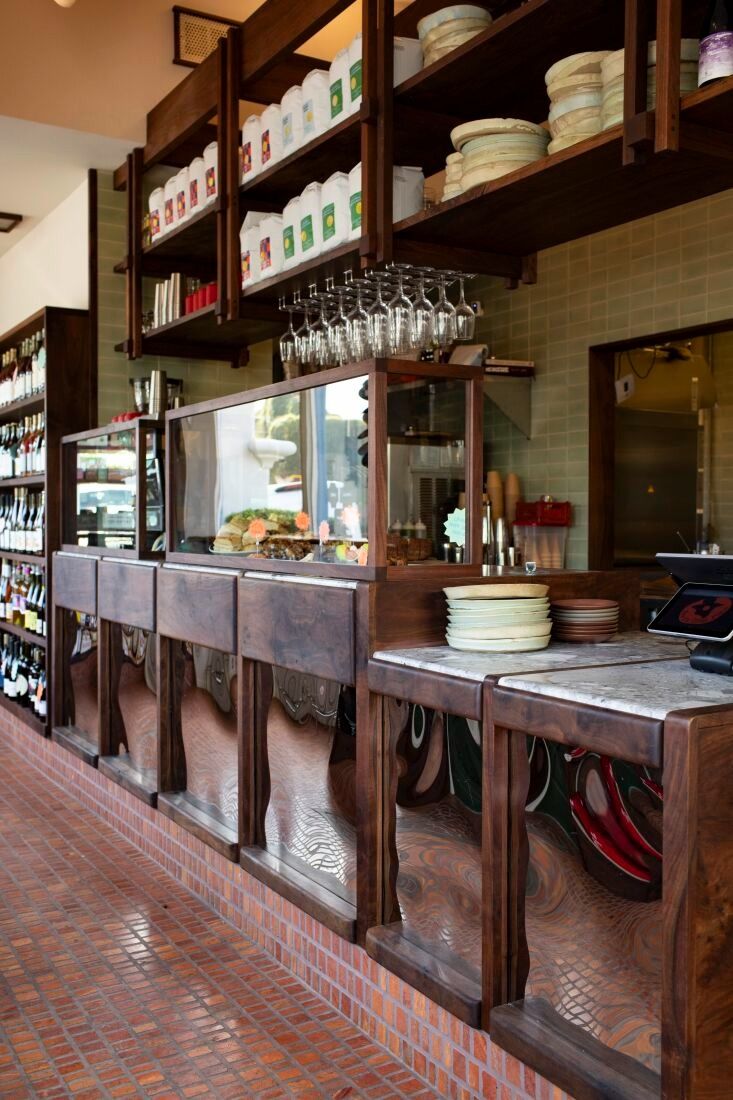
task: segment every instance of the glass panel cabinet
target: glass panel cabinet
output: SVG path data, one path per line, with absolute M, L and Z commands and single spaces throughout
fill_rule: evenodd
M 453 512 L 454 541 L 466 544 L 457 560 L 481 567 L 481 372 L 473 368 L 395 361 L 369 361 L 168 413 L 172 518 L 167 559 L 181 561 L 218 556 L 228 566 L 349 575 L 370 580 L 389 566 L 447 561 L 444 523 Z M 477 539 L 468 535 L 478 527 Z
M 164 549 L 165 517 L 165 429 L 163 420 L 141 417 L 136 420 L 65 437 L 62 441 L 63 457 L 63 543 L 66 550 L 147 558 L 160 556 Z

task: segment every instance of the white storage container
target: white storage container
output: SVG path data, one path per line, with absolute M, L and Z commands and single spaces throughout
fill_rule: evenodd
M 277 274 L 283 269 L 283 241 L 282 234 L 283 216 L 278 214 L 267 214 L 259 224 L 259 279 L 262 280 Z
M 307 143 L 326 131 L 330 125 L 329 74 L 323 70 L 311 70 L 303 81 L 302 88 L 303 143 Z
M 249 211 L 243 221 L 240 231 L 241 283 L 243 291 L 254 284 L 259 278 L 259 257 L 260 223 L 266 215 L 261 212 Z
M 301 260 L 304 262 L 317 256 L 322 250 L 321 209 L 321 183 L 311 182 L 300 195 L 300 236 Z
M 241 179 L 243 183 L 247 182 L 255 176 L 261 169 L 261 147 L 262 127 L 260 115 L 252 114 L 246 119 L 242 129 L 242 146 Z
M 164 190 L 164 217 L 162 231 L 164 233 L 168 232 L 175 227 L 175 215 L 177 176 L 172 176 L 167 180 Z
M 362 228 L 362 170 L 361 161 L 348 174 L 349 229 L 349 239 L 354 239 L 361 236 Z
M 321 213 L 322 247 L 324 252 L 348 241 L 350 234 L 349 205 L 349 176 L 343 172 L 337 172 L 332 174 L 322 187 L 321 192 Z
M 300 196 L 296 196 L 286 204 L 282 216 L 283 268 L 287 269 L 297 265 L 301 260 L 300 243 Z
M 191 163 L 189 167 L 189 209 L 192 214 L 198 212 L 203 206 L 205 202 L 205 166 L 203 157 L 196 157 Z
M 396 223 L 422 210 L 424 203 L 424 176 L 421 168 L 395 166 L 393 172 L 393 219 Z
M 204 150 L 205 180 L 205 203 L 213 202 L 216 198 L 218 193 L 218 147 L 217 142 L 211 142 Z
M 270 104 L 263 112 L 261 116 L 261 165 L 263 170 L 270 167 L 282 158 L 282 128 L 281 109 L 279 104 Z
M 350 96 L 349 83 L 349 48 L 344 48 L 337 53 L 329 69 L 330 123 L 334 125 L 344 119 L 349 113 Z
M 176 177 L 176 223 L 184 222 L 188 217 L 190 212 L 188 203 L 189 181 L 189 170 L 188 166 L 184 166 L 179 171 Z
M 393 82 L 395 87 L 421 71 L 423 64 L 423 58 L 422 47 L 419 39 L 415 39 L 400 37 L 394 37 L 394 55 Z
M 148 202 L 151 242 L 153 242 L 160 236 L 163 229 L 164 217 L 164 188 L 158 187 L 151 192 Z
M 355 35 L 350 45 L 348 54 L 349 64 L 349 101 L 348 112 L 353 113 L 359 110 L 362 98 L 362 36 L 360 32 Z
M 303 144 L 303 114 L 302 103 L 303 99 L 302 88 L 298 86 L 292 86 L 284 95 L 281 102 L 282 153 L 283 158 L 296 151 Z

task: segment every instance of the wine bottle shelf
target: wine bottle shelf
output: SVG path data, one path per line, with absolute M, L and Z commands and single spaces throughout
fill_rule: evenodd
M 45 394 L 41 392 L 0 406 L 0 423 L 13 420 L 20 414 L 28 414 L 35 411 L 43 411 L 45 404 Z
M 7 633 L 17 637 L 24 642 L 37 647 L 45 649 L 47 646 L 47 638 L 36 634 L 18 625 L 0 620 L 0 634 Z
M 0 560 L 3 559 L 18 563 L 36 565 L 42 567 L 45 571 L 46 565 L 46 559 L 44 551 L 36 554 L 9 550 L 0 549 Z
M 44 487 L 46 478 L 45 474 L 35 474 L 18 477 L 0 479 L 0 492 L 3 488 L 28 487 Z
M 47 727 L 45 722 L 43 722 L 34 715 L 29 708 L 21 706 L 11 700 L 8 699 L 0 692 L 0 709 L 4 710 L 30 727 L 41 736 L 47 736 Z

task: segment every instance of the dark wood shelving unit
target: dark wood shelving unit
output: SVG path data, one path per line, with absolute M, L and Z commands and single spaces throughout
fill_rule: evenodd
M 213 279 L 216 268 L 216 222 L 217 204 L 212 202 L 151 244 L 142 249 L 142 269 L 144 275 L 161 275 L 177 269 L 176 264 L 186 264 L 186 270 L 191 271 L 192 265 L 198 271 L 207 271 Z
M 48 716 L 51 712 L 53 684 L 51 652 L 52 647 L 50 623 L 53 585 L 50 555 L 60 546 L 61 431 L 86 429 L 92 420 L 96 400 L 92 375 L 89 314 L 85 310 L 45 307 L 0 337 L 0 353 L 44 328 L 46 355 L 46 387 L 44 392 L 8 404 L 0 408 L 0 423 L 37 412 L 44 413 L 46 429 L 46 473 L 0 480 L 0 491 L 23 487 L 36 490 L 45 489 L 44 554 L 32 554 L 0 549 L 0 557 L 21 564 L 41 566 L 46 574 L 46 612 L 49 619 L 49 635 L 44 638 L 7 623 L 0 623 L 0 629 L 46 651 Z M 39 732 L 48 733 L 48 725 L 40 722 L 27 710 L 0 696 L 0 702 Z

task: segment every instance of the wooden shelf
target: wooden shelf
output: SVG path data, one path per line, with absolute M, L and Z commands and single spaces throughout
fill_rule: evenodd
M 143 353 L 147 355 L 176 356 L 200 359 L 231 359 L 241 348 L 280 335 L 284 322 L 275 309 L 263 307 L 256 302 L 244 310 L 246 315 L 238 321 L 218 324 L 215 305 L 210 305 L 167 324 L 143 336 Z M 127 350 L 126 342 L 116 345 L 115 350 L 123 352 Z
M 47 736 L 47 728 L 46 723 L 41 721 L 30 709 L 22 706 L 7 698 L 4 694 L 0 693 L 0 708 L 32 728 L 37 733 L 42 736 Z
M 28 415 L 34 412 L 43 411 L 45 404 L 45 397 L 44 393 L 34 394 L 34 395 L 19 399 L 10 403 L 0 406 L 0 423 L 13 420 L 20 415 Z
M 492 251 L 518 256 L 530 254 L 721 191 L 730 186 L 730 161 L 713 151 L 686 146 L 686 123 L 731 133 L 733 126 L 733 77 L 710 88 L 692 93 L 683 100 L 681 119 L 683 149 L 666 157 L 650 156 L 645 164 L 625 167 L 622 163 L 622 127 L 618 125 L 560 153 L 549 156 L 495 181 L 478 186 L 460 196 L 403 220 L 395 226 L 396 246 L 401 239 L 428 245 Z
M 0 549 L 0 559 L 5 559 L 19 563 L 41 565 L 45 571 L 46 565 L 46 558 L 45 553 L 36 554 Z
M 0 479 L 0 490 L 18 487 L 44 487 L 46 478 L 44 474 L 35 474 L 18 477 Z
M 7 633 L 17 637 L 28 644 L 36 646 L 43 649 L 47 648 L 47 637 L 37 635 L 17 625 L 0 620 L 0 634 Z
M 216 225 L 217 203 L 213 202 L 142 250 L 142 270 L 144 275 L 162 275 L 174 270 L 181 270 L 187 273 L 207 272 L 214 278 L 216 266 Z
M 360 239 L 355 239 L 319 255 L 311 261 L 283 271 L 273 277 L 256 283 L 242 294 L 242 303 L 268 302 L 276 304 L 279 297 L 299 291 L 306 297 L 310 283 L 317 283 L 320 290 L 325 288 L 325 278 L 330 277 L 341 277 L 346 270 L 351 269 L 358 278 L 359 270 Z
M 361 133 L 360 116 L 358 112 L 351 115 L 291 154 L 260 173 L 240 187 L 241 204 L 244 209 L 257 209 L 257 202 L 261 199 L 267 200 L 266 207 L 272 206 L 279 212 L 290 199 L 296 196 L 312 181 L 323 182 L 336 170 L 349 171 L 361 160 Z

